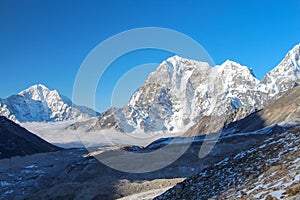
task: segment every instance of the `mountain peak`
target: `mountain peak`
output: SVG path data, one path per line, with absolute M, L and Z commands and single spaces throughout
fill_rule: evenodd
M 300 43 L 296 44 L 292 49 L 292 50 L 297 49 L 299 50 L 300 48 Z
M 30 87 L 40 87 L 44 89 L 49 89 L 43 84 L 36 84 Z
M 37 84 L 33 85 L 26 89 L 21 92 L 26 91 L 41 90 L 51 90 L 49 88 L 42 84 Z
M 180 55 L 175 55 L 170 57 L 166 60 L 168 61 L 177 60 L 185 59 L 184 58 L 179 56 Z
M 299 57 L 300 53 L 300 43 L 296 45 L 287 53 L 286 57 L 294 58 L 295 60 L 295 57 Z
M 0 100 L 0 115 L 3 115 L 15 121 L 23 122 L 30 121 L 59 121 L 73 119 L 81 119 L 98 115 L 98 113 L 91 109 L 83 106 L 78 106 L 72 103 L 72 101 L 66 97 L 62 95 L 56 90 L 51 90 L 42 84 L 35 84 L 24 90 L 19 93 L 19 95 L 12 95 L 6 99 Z
M 221 65 L 231 65 L 229 64 L 236 65 L 240 65 L 240 64 L 234 61 L 228 59 Z
M 300 52 L 300 43 L 298 44 L 297 44 L 290 50 L 288 52 L 285 57 L 285 58 L 289 57 L 287 58 L 293 59 L 297 62 L 299 60 Z
M 240 68 L 244 68 L 249 69 L 247 66 L 244 66 L 237 62 L 230 60 L 226 60 L 225 62 L 220 65 L 221 66 L 227 67 L 228 66 Z
M 253 72 L 252 68 L 250 68 L 246 66 L 244 66 L 237 62 L 230 60 L 226 60 L 225 62 L 218 66 L 217 66 L 219 71 L 225 71 L 226 73 L 233 74 L 237 73 L 238 71 L 243 72 L 247 74 L 252 74 L 250 75 L 254 77 L 255 79 L 256 77 Z
M 207 62 L 199 61 L 191 59 L 181 57 L 177 55 L 176 55 L 169 58 L 161 63 L 156 71 L 159 72 L 161 71 L 172 70 L 176 71 L 180 73 L 184 73 L 188 71 L 198 70 L 202 71 L 206 71 L 211 67 Z
M 269 94 L 270 96 L 274 96 L 279 93 L 279 94 L 284 92 L 291 88 L 298 79 L 300 79 L 300 44 L 297 44 L 287 53 L 285 57 L 279 64 L 279 65 L 272 70 L 268 73 L 266 74 L 262 82 L 264 84 L 266 84 L 269 89 Z
M 206 62 L 201 61 L 187 58 L 182 57 L 178 55 L 173 55 L 175 56 L 170 57 L 165 61 L 162 63 L 167 62 L 174 64 L 177 63 L 182 63 L 186 64 L 188 63 L 192 64 L 199 63 L 203 63 L 208 65 L 208 63 Z
M 55 90 L 52 91 L 44 85 L 42 84 L 35 84 L 24 90 L 19 93 L 21 95 L 27 98 L 30 98 L 34 100 L 39 100 L 43 101 L 51 92 L 52 96 L 56 96 L 57 98 L 61 98 L 60 97 L 59 93 Z
M 173 56 L 169 58 L 161 64 L 163 65 L 164 64 L 168 64 L 166 65 L 172 68 L 179 68 L 182 64 L 183 63 L 191 62 L 193 60 L 189 60 L 185 58 L 181 57 L 177 55 Z

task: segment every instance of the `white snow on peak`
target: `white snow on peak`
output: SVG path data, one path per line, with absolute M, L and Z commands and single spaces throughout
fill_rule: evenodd
M 219 67 L 220 70 L 230 70 L 243 71 L 252 73 L 252 72 L 251 68 L 249 68 L 246 66 L 242 65 L 239 63 L 234 61 L 228 60 L 227 60 L 219 66 L 216 67 Z
M 172 62 L 174 60 L 179 60 L 186 59 L 178 55 L 175 55 L 170 57 L 165 61 Z
M 165 66 L 165 65 L 177 71 L 194 68 L 200 68 L 198 67 L 202 65 L 204 66 L 208 66 L 210 65 L 206 62 L 203 62 L 191 59 L 184 58 L 177 55 L 176 55 L 169 58 L 165 61 L 162 62 L 158 68 L 158 70 L 161 66 Z
M 265 92 L 266 92 L 272 97 L 278 94 L 280 94 L 286 91 L 293 86 L 296 81 L 300 79 L 300 44 L 298 44 L 287 53 L 285 57 L 279 64 L 279 65 L 272 70 L 268 73 L 266 75 L 262 81 L 262 85 L 263 84 L 265 88 Z
M 45 85 L 41 84 L 36 84 L 20 92 L 19 94 L 25 97 L 30 98 L 34 100 L 44 100 L 45 96 L 46 96 L 51 92 Z
M 208 116 L 212 115 L 216 116 L 227 115 L 242 107 L 239 111 L 241 116 L 245 116 L 253 111 L 276 94 L 283 92 L 292 87 L 291 85 L 299 75 L 299 50 L 300 45 L 296 45 L 279 65 L 266 76 L 266 80 L 260 81 L 255 77 L 251 69 L 236 62 L 229 60 L 220 65 L 212 67 L 207 63 L 180 57 L 176 55 L 162 62 L 155 71 L 150 74 L 144 83 L 132 96 L 128 104 L 122 108 L 117 110 L 105 113 L 99 117 L 99 126 L 95 129 L 102 129 L 114 127 L 119 131 L 124 132 L 131 132 L 135 131 L 152 132 L 163 131 L 179 132 L 184 131 L 196 123 L 204 116 Z M 107 119 L 111 126 L 107 126 Z
M 208 63 L 184 58 L 176 55 L 167 59 L 160 64 L 156 70 L 149 75 L 143 85 L 132 96 L 127 105 L 119 109 L 111 109 L 100 116 L 95 127 L 89 126 L 95 130 L 100 129 L 108 129 L 113 127 L 119 131 L 124 132 L 132 132 L 136 131 L 149 132 L 179 132 L 184 131 L 199 121 L 202 117 L 214 115 L 215 116 L 227 115 L 242 107 L 241 111 L 244 116 L 248 114 L 263 103 L 276 95 L 279 95 L 292 87 L 296 80 L 300 78 L 300 44 L 298 44 L 287 54 L 280 64 L 268 73 L 262 81 L 259 81 L 253 74 L 251 69 L 236 62 L 229 60 L 217 66 L 210 66 Z M 21 121 L 58 121 L 70 119 L 79 119 L 91 116 L 95 113 L 93 110 L 74 105 L 68 98 L 61 95 L 55 90 L 51 90 L 41 84 L 37 84 L 21 92 L 6 99 L 0 99 L 0 114 L 7 116 L 11 119 L 15 119 Z
M 243 76 L 247 77 L 246 79 L 253 81 L 254 81 L 257 85 L 259 81 L 255 76 L 251 68 L 244 66 L 237 62 L 229 60 L 226 60 L 224 63 L 215 67 L 218 69 L 219 73 L 223 73 L 227 74 L 228 77 Z
M 292 49 L 293 50 L 289 50 L 292 52 L 296 52 L 295 51 L 299 53 L 300 49 L 300 43 L 296 44 Z
M 227 60 L 222 64 L 221 65 L 229 66 L 227 65 L 232 65 L 241 66 L 241 64 L 237 62 L 231 60 Z
M 57 90 L 51 90 L 42 84 L 36 84 L 22 91 L 17 95 L 13 95 L 5 99 L 0 99 L 0 115 L 3 115 L 16 122 L 49 121 L 77 120 L 95 116 L 98 114 L 93 110 L 83 106 L 78 106 L 73 104 L 71 100 L 66 97 L 59 94 Z
M 173 56 L 160 64 L 156 70 L 150 74 L 144 83 L 132 96 L 128 104 L 124 107 L 107 115 L 105 113 L 100 119 L 100 124 L 109 118 L 111 124 L 117 124 L 117 127 L 123 132 L 131 132 L 134 130 L 148 132 L 167 131 L 180 132 L 185 130 L 196 123 L 201 117 L 211 115 L 220 115 L 231 112 L 244 105 L 251 107 L 255 107 L 259 98 L 257 94 L 251 94 L 251 91 L 256 90 L 256 86 L 259 81 L 253 76 L 248 68 L 232 61 L 228 61 L 219 66 L 211 67 L 208 63 L 179 57 L 180 56 Z M 105 122 L 102 126 L 105 127 Z

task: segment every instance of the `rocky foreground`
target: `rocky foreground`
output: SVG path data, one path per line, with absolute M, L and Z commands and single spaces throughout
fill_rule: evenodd
M 204 199 L 213 198 L 217 199 L 258 198 L 273 196 L 289 198 L 293 197 L 298 198 L 299 191 L 300 139 L 300 128 L 294 125 L 274 125 L 261 130 L 242 134 L 229 134 L 221 136 L 212 151 L 205 158 L 199 158 L 198 154 L 203 142 L 204 136 L 197 136 L 194 142 L 184 155 L 167 167 L 153 172 L 136 174 L 121 172 L 110 168 L 90 156 L 86 150 L 73 149 L 13 158 L 0 160 L 0 199 L 116 199 L 130 196 L 147 198 L 160 193 L 175 185 L 177 185 L 156 199 Z M 141 153 L 154 150 L 167 141 L 161 139 L 162 143 L 156 142 L 146 148 L 131 148 L 131 150 Z M 103 154 L 110 154 L 125 148 L 123 147 L 106 148 Z M 178 142 L 171 147 L 175 150 L 182 147 Z
M 269 138 L 259 142 L 254 146 L 237 154 L 229 155 L 219 162 L 207 168 L 196 175 L 185 180 L 155 199 L 157 200 L 168 199 L 228 199 L 300 199 L 300 126 L 273 135 Z

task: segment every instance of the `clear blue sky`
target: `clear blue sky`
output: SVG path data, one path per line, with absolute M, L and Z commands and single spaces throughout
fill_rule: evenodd
M 0 97 L 4 98 L 36 83 L 43 83 L 51 89 L 56 89 L 67 96 L 71 97 L 74 79 L 83 60 L 94 47 L 102 41 L 119 32 L 138 27 L 155 26 L 173 29 L 181 32 L 195 39 L 206 49 L 216 63 L 220 64 L 228 59 L 236 61 L 253 69 L 257 77 L 261 79 L 265 73 L 277 65 L 287 52 L 296 44 L 300 42 L 300 1 L 275 1 L 256 0 L 246 1 L 238 0 L 234 1 L 212 0 L 198 1 L 156 0 L 147 1 L 135 0 L 103 0 L 95 1 L 34 0 L 0 0 L 0 65 L 1 69 L 0 90 Z M 123 67 L 123 72 L 136 65 L 151 62 L 161 62 L 171 54 L 154 51 L 149 51 L 145 53 L 133 54 L 115 63 L 116 68 L 107 72 L 107 77 L 104 81 L 104 89 L 97 93 L 97 109 L 102 111 L 110 107 L 110 97 L 113 85 L 120 75 L 118 67 Z

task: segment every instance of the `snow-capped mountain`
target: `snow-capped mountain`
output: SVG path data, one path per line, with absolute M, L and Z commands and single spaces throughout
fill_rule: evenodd
M 259 101 L 259 93 L 255 91 L 259 82 L 253 75 L 252 71 L 246 67 L 232 61 L 227 61 L 221 65 L 213 68 L 206 63 L 174 56 L 166 60 L 159 66 L 155 72 L 151 73 L 143 85 L 131 98 L 128 104 L 124 107 L 99 118 L 96 129 L 107 128 L 107 118 L 115 122 L 110 124 L 122 132 L 130 132 L 135 130 L 148 132 L 159 131 L 183 131 L 196 123 L 201 117 L 211 115 L 221 115 L 232 112 L 243 105 L 247 105 L 248 110 L 252 110 Z
M 238 116 L 232 117 L 231 121 L 244 117 L 252 112 L 264 103 L 269 101 L 273 97 L 278 97 L 287 90 L 291 88 L 300 76 L 299 69 L 299 45 L 296 45 L 286 56 L 280 64 L 266 75 L 262 81 L 256 79 L 251 69 L 238 63 L 228 60 L 219 66 L 210 67 L 207 63 L 183 58 L 176 56 L 170 58 L 160 64 L 156 70 L 150 74 L 143 85 L 133 95 L 127 105 L 119 109 L 113 108 L 103 114 L 99 117 L 97 122 L 90 123 L 88 127 L 88 131 L 112 128 L 122 132 L 129 132 L 140 131 L 144 132 L 167 131 L 175 132 L 180 131 L 184 131 L 195 124 L 202 118 L 206 116 L 222 116 L 226 120 L 225 116 L 238 111 Z M 79 124 L 70 126 L 76 129 Z
M 75 119 L 82 119 L 98 115 L 95 111 L 87 107 L 74 105 L 71 100 L 64 96 L 60 94 L 55 90 L 50 90 L 45 86 L 41 84 L 37 84 L 32 86 L 16 95 L 13 95 L 5 99 L 0 99 L 0 114 L 16 122 L 49 121 L 59 121 Z
M 252 74 L 248 68 L 231 61 L 227 61 L 221 65 L 213 68 L 206 63 L 182 58 L 178 56 L 174 56 L 161 64 L 156 71 L 149 76 L 142 87 L 133 95 L 128 104 L 123 108 L 128 124 L 132 127 L 148 132 L 164 130 L 173 131 L 182 131 L 189 127 L 198 121 L 201 117 L 214 114 L 221 115 L 228 112 L 232 112 L 244 104 L 254 108 L 258 97 L 252 94 L 258 81 Z
M 297 80 L 300 79 L 300 43 L 293 48 L 293 49 L 289 51 L 285 57 L 276 68 L 275 68 L 268 73 L 266 75 L 262 81 L 260 86 L 262 90 L 262 92 L 268 93 L 269 96 L 272 97 L 279 93 L 285 92 L 287 90 L 292 87 Z

